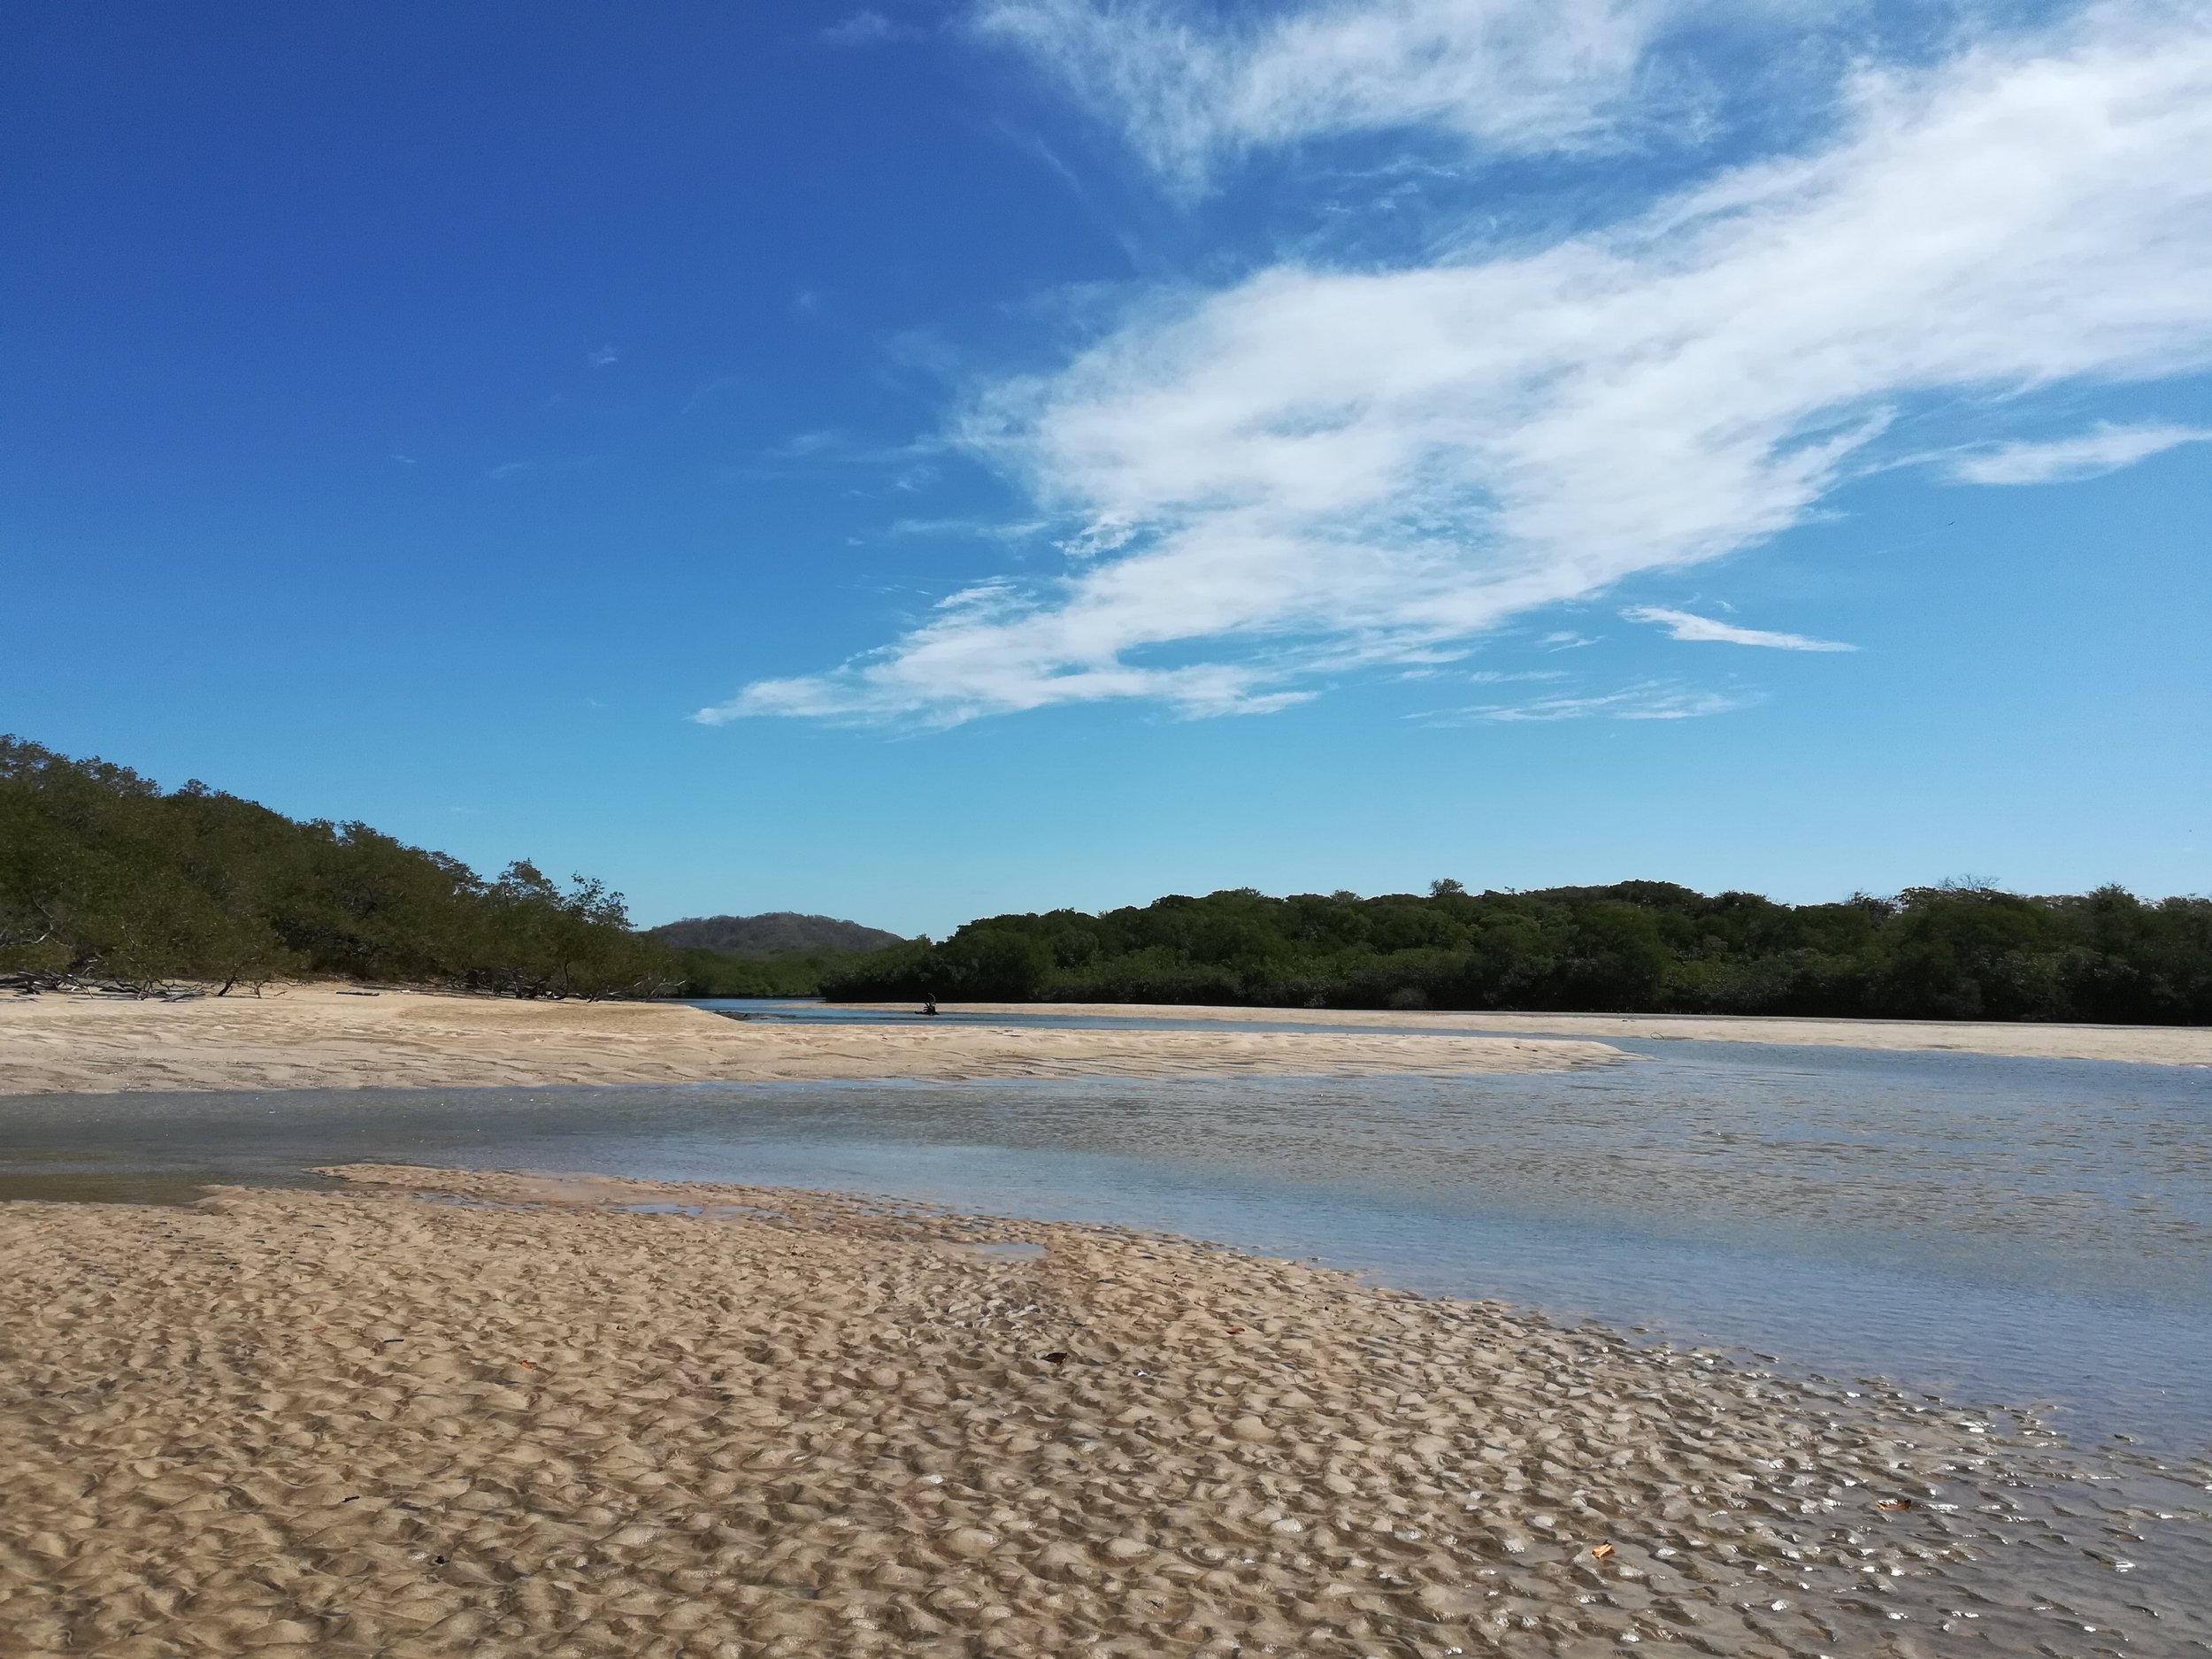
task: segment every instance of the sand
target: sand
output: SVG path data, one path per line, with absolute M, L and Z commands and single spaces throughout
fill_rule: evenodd
M 938 1082 L 992 1078 L 1439 1075 L 1550 1071 L 1620 1062 L 1609 1040 L 1676 1039 L 2212 1066 L 2212 1029 L 1592 1015 L 1468 1014 L 1122 1005 L 948 1004 L 948 1011 L 970 1016 L 1050 1011 L 1179 1022 L 1182 1030 L 996 1028 L 968 1022 L 819 1025 L 734 1021 L 676 1003 L 530 1002 L 388 989 L 372 995 L 319 983 L 275 987 L 263 997 L 204 997 L 173 1002 L 76 995 L 0 999 L 0 1094 L 144 1090 L 475 1087 L 902 1079 Z M 1299 1027 L 1348 1024 L 1378 1028 L 1348 1033 Z M 1224 1021 L 1263 1027 L 1252 1033 L 1207 1029 Z
M 1985 1416 L 1863 1386 L 1853 1394 L 1487 1304 L 1420 1300 L 1331 1272 L 1111 1228 L 981 1221 L 816 1194 L 356 1166 L 340 1192 L 224 1189 L 194 1209 L 0 1204 L 0 1655 L 578 1656 L 1380 1655 L 1910 1655 L 2178 1651 L 2212 1629 L 2141 1576 L 2116 1578 L 2108 1539 L 2085 1592 L 2023 1580 L 2058 1563 L 2035 1530 L 2094 1528 L 2036 1495 L 2040 1437 Z
M 2051 1059 L 2079 1059 L 2212 1067 L 2212 1028 L 2081 1025 L 1794 1018 L 1713 1016 L 1424 1012 L 1117 1004 L 945 1004 L 947 1011 L 969 1015 L 1025 1012 L 1287 1025 L 1331 1025 L 1475 1035 L 1527 1033 L 1584 1040 L 1688 1040 L 1894 1051 L 1941 1051 Z M 905 1004 L 860 1005 L 903 1009 Z
M 370 995 L 327 984 L 276 987 L 262 997 L 202 997 L 175 1002 L 78 995 L 0 1000 L 0 1094 L 230 1089 L 483 1087 L 900 1079 L 942 1082 L 990 1078 L 1425 1075 L 1548 1071 L 1619 1062 L 1620 1053 L 1601 1043 L 1463 1036 L 1174 1031 L 997 1029 L 965 1025 L 810 1025 L 739 1022 L 677 1003 L 523 1002 L 390 990 Z

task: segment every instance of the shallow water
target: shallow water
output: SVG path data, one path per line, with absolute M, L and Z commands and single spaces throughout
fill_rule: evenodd
M 1922 1633 L 1893 1652 L 2212 1655 L 2212 1073 L 2152 1066 L 1676 1041 L 1624 1044 L 1634 1063 L 1574 1073 L 1433 1079 L 1010 1081 L 947 1086 L 867 1084 L 53 1096 L 0 1100 L 0 1195 L 188 1202 L 203 1182 L 310 1183 L 313 1165 L 357 1159 L 873 1191 L 985 1212 L 1122 1222 L 1323 1260 L 1418 1290 L 1532 1303 L 1560 1320 L 1594 1316 L 1659 1339 L 1736 1348 L 1853 1389 L 1875 1376 L 1962 1404 L 2032 1409 L 2082 1448 L 2069 1473 L 2004 1450 L 1951 1497 L 1976 1518 L 1968 1565 L 1886 1585 L 1889 1617 Z
M 1596 1317 L 1670 1337 L 1778 1355 L 1794 1369 L 1847 1378 L 1878 1374 L 1957 1400 L 2035 1407 L 2078 1441 L 2119 1433 L 2182 1452 L 2212 1447 L 2212 1075 L 2155 1066 L 1678 1042 L 1621 1044 L 1643 1057 L 1601 1071 L 1455 1079 L 1141 1080 L 49 1096 L 0 1102 L 0 1195 L 188 1201 L 197 1181 L 298 1181 L 313 1165 L 357 1158 L 868 1190 L 1001 1213 L 1111 1219 L 1358 1268 L 1411 1289 L 1530 1302 L 1559 1317 Z
M 1158 1013 L 1079 1014 L 1052 1005 L 983 1012 L 953 1007 L 930 1017 L 918 1008 L 829 1002 L 818 999 L 782 998 L 684 998 L 685 1005 L 748 1022 L 820 1025 L 963 1025 L 1004 1029 L 1193 1030 L 1258 1033 L 1303 1032 L 1455 1034 L 1447 1027 L 1408 1027 L 1371 1018 L 1356 1010 L 1342 1011 L 1334 1018 L 1302 1017 L 1290 1025 L 1279 1020 L 1223 1018 L 1210 1013 L 1198 1019 L 1171 1008 Z

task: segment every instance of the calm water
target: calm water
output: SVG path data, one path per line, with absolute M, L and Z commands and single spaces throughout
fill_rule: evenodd
M 1279 1020 L 1221 1018 L 1210 1016 L 1196 1020 L 1172 1013 L 1077 1014 L 1046 1006 L 1034 1010 L 975 1012 L 949 1007 L 935 1016 L 923 1016 L 918 1005 L 897 1007 L 833 1003 L 816 999 L 708 998 L 685 1000 L 687 1005 L 745 1020 L 772 1023 L 965 1025 L 996 1028 L 1112 1029 L 1171 1029 L 1274 1033 L 1290 1029 L 1303 1031 L 1402 1033 L 1408 1027 L 1365 1018 L 1357 1011 L 1346 1011 L 1332 1021 L 1302 1018 L 1288 1028 Z M 1448 1034 L 1416 1028 L 1410 1034 Z
M 2159 1067 L 1670 1041 L 1619 1044 L 1644 1057 L 1600 1072 L 1455 1079 L 1088 1081 L 48 1096 L 0 1102 L 0 1195 L 188 1198 L 200 1181 L 299 1181 L 312 1165 L 356 1158 L 858 1189 L 1002 1213 L 1117 1220 L 1356 1267 L 1410 1288 L 1530 1302 L 1567 1320 L 1591 1315 L 1671 1338 L 1748 1348 L 1831 1377 L 1883 1375 L 1965 1402 L 2039 1407 L 2078 1441 L 2122 1432 L 2177 1452 L 2212 1448 L 2212 1072 Z

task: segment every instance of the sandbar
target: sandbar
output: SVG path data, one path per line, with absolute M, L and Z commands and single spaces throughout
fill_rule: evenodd
M 679 1003 L 533 1002 L 309 984 L 273 987 L 264 996 L 205 996 L 173 1002 L 87 995 L 20 996 L 0 1001 L 0 1094 L 139 1091 L 589 1085 L 903 1079 L 926 1081 L 1091 1077 L 1449 1075 L 1554 1071 L 1620 1062 L 1620 1051 L 1594 1041 L 1418 1034 L 996 1028 L 962 1024 L 812 1025 L 740 1022 Z
M 2203 1622 L 2145 1574 L 2118 1578 L 2034 1486 L 2043 1440 L 2032 1427 L 1868 1384 L 1825 1386 L 1488 1303 L 1422 1300 L 1333 1271 L 1109 1227 L 1007 1221 L 784 1190 L 352 1166 L 334 1191 L 219 1189 L 193 1208 L 0 1203 L 0 1654 L 173 1656 L 795 1659 L 815 1655 L 1301 1655 L 1985 1654 L 2078 1651 L 2085 1622 L 2142 1654 L 2196 1639 Z
M 1479 1035 L 1526 1033 L 1585 1040 L 1686 1040 L 1894 1051 L 1933 1051 L 2048 1059 L 2077 1059 L 2212 1067 L 2212 1027 L 2103 1025 L 2054 1023 L 1931 1021 L 1655 1014 L 1517 1013 L 1330 1010 L 1105 1003 L 979 1003 L 945 1004 L 946 1010 L 972 1016 L 1020 1012 L 1287 1025 L 1324 1025 Z M 856 1007 L 905 1008 L 906 1004 L 850 1004 Z

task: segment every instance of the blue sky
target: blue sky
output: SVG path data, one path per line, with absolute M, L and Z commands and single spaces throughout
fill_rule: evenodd
M 1249 885 L 1273 891 L 1544 885 L 1647 877 L 1814 900 L 1971 873 L 2032 890 L 2206 891 L 2212 839 L 2206 620 L 2212 616 L 2212 12 L 2199 4 L 1910 6 L 1637 0 L 1364 0 L 1262 7 L 1070 0 L 777 7 L 646 4 L 50 8 L 21 17 L 0 92 L 13 257 L 0 274 L 0 728 L 318 817 L 357 818 L 491 870 L 517 856 L 610 879 L 641 918 L 795 908 L 940 933 L 972 915 Z

